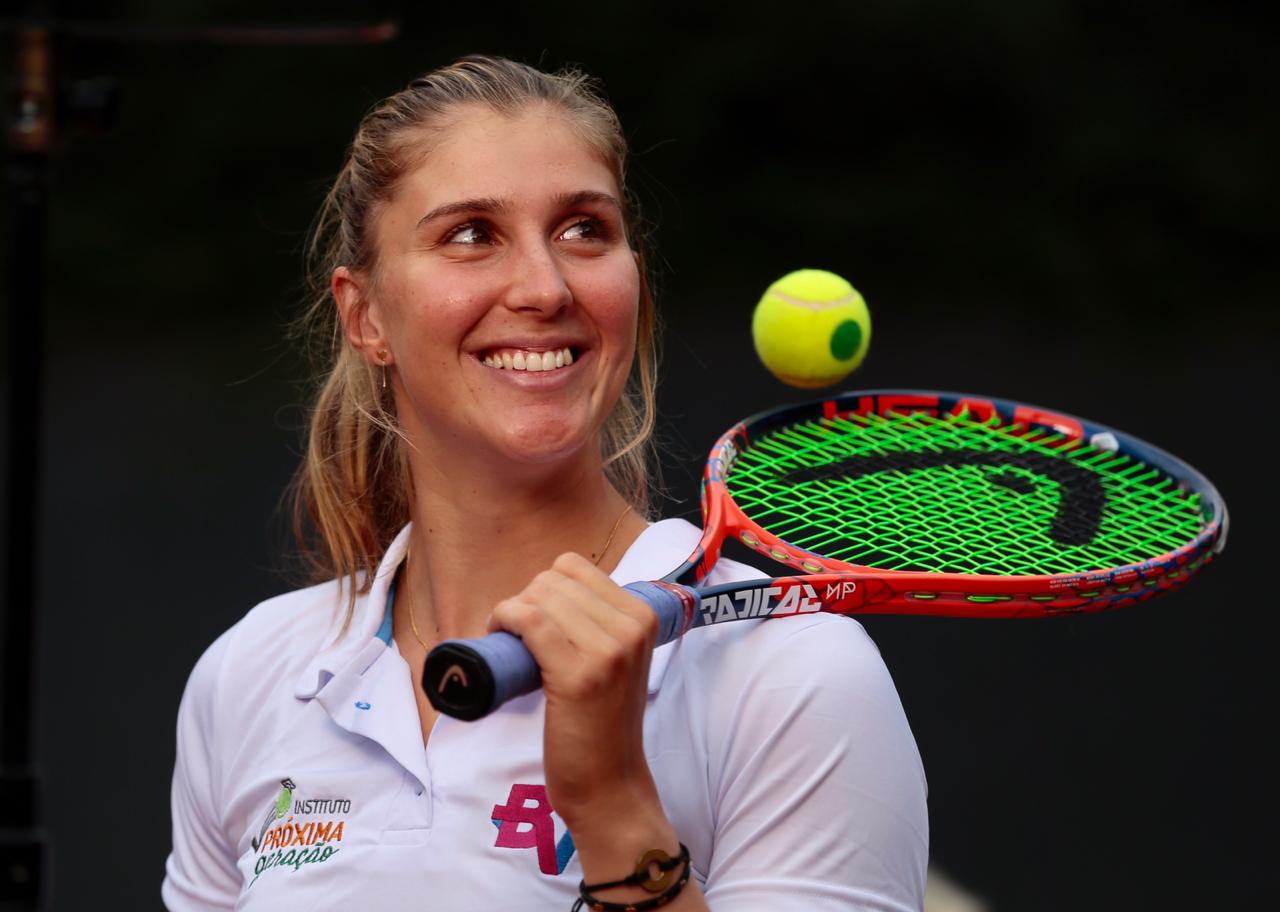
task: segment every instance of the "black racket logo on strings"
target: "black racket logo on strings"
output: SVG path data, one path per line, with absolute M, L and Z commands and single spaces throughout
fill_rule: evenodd
M 1035 486 L 1027 476 L 1010 470 L 1017 469 L 1047 478 L 1058 484 L 1061 494 L 1047 535 L 1059 546 L 1078 546 L 1091 544 L 1098 535 L 1107 503 L 1106 493 L 1097 474 L 1067 459 L 1039 453 L 1014 453 L 968 449 L 947 450 L 910 452 L 904 451 L 870 455 L 852 455 L 824 465 L 794 470 L 782 477 L 788 483 L 853 479 L 884 472 L 907 472 L 964 466 L 983 466 L 1001 470 L 985 474 L 987 481 L 1022 494 L 1034 494 Z

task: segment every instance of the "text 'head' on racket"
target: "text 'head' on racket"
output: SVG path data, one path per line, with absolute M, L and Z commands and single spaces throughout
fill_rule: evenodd
M 735 620 L 828 611 L 845 614 L 904 614 L 994 618 L 1039 617 L 1126 607 L 1181 585 L 1221 552 L 1227 536 L 1227 509 L 1212 484 L 1194 468 L 1153 446 L 1114 430 L 1044 408 L 974 395 L 923 391 L 855 391 L 754 416 L 724 433 L 710 453 L 702 484 L 703 537 L 687 561 L 662 580 L 625 586 L 660 615 L 659 646 L 695 627 Z M 500 632 L 476 640 L 446 640 L 429 653 L 421 684 L 436 709 L 462 719 L 480 718 L 510 699 L 540 687 L 539 668 L 518 637 Z M 801 574 L 692 589 L 711 570 L 728 536 Z

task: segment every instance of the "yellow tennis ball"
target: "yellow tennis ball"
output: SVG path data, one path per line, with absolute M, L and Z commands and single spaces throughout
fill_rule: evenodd
M 752 325 L 755 348 L 763 364 L 784 383 L 801 388 L 819 388 L 837 383 L 860 365 L 868 350 L 871 332 L 870 314 L 862 296 L 842 277 L 824 270 L 804 269 L 789 273 L 770 286 L 755 308 Z

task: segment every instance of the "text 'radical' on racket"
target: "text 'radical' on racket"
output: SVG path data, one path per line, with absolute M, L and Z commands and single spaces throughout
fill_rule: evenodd
M 974 395 L 921 391 L 858 391 L 759 414 L 731 428 L 710 452 L 702 484 L 703 536 L 690 559 L 662 580 L 625 586 L 660 616 L 659 646 L 700 625 L 826 611 L 845 614 L 900 614 L 1000 618 L 1048 616 L 1124 607 L 1178 587 L 1210 561 L 1225 545 L 1228 513 L 1214 486 L 1195 469 L 1164 451 L 1114 430 L 1044 408 Z M 538 666 L 517 636 L 499 632 L 482 638 L 441 642 L 427 657 L 421 686 L 436 709 L 462 719 L 480 718 L 510 699 L 540 687 Z M 727 536 L 803 574 L 691 589 L 714 567 Z

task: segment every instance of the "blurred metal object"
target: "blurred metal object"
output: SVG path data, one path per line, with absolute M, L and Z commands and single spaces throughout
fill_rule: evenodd
M 34 26 L 16 32 L 13 76 L 15 88 L 8 131 L 8 140 L 14 150 L 20 153 L 33 153 L 47 150 L 53 128 L 53 102 L 54 96 L 51 36 L 47 27 Z
M 4 592 L 2 669 L 0 675 L 0 911 L 43 908 L 50 842 L 38 824 L 39 781 L 32 764 L 32 712 L 34 704 L 35 589 L 39 472 L 43 274 L 42 269 L 47 193 L 47 161 L 54 134 L 56 92 L 52 33 L 44 26 L 17 29 L 14 38 L 12 89 L 5 132 L 9 150 L 6 172 L 12 239 L 9 284 L 9 385 L 10 397 L 8 461 L 7 562 Z
M 396 21 L 309 26 L 275 25 L 220 25 L 198 26 L 134 24 L 105 21 L 71 20 L 64 24 L 65 29 L 81 40 L 127 41 L 133 43 L 250 45 L 295 45 L 372 44 L 388 42 L 398 36 L 399 26 Z
M 10 328 L 7 543 L 0 664 L 0 912 L 42 909 L 48 907 L 50 838 L 39 826 L 39 779 L 33 761 L 32 723 L 36 677 L 33 661 L 37 648 L 34 624 L 40 477 L 44 279 L 43 270 L 50 158 L 68 126 L 106 132 L 115 124 L 119 104 L 115 82 L 106 78 L 60 81 L 57 65 L 59 49 L 74 41 L 87 42 L 290 46 L 383 43 L 398 36 L 397 21 L 334 25 L 241 25 L 193 26 L 60 20 L 43 15 L 47 4 L 36 1 L 26 19 L 0 20 L 0 34 L 11 37 L 13 60 L 6 112 L 7 161 L 5 171 L 13 247 L 10 262 L 9 324 Z

